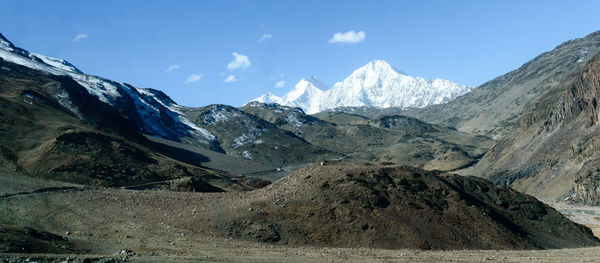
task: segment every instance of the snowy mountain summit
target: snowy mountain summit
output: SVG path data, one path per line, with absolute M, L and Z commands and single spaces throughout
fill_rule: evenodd
M 282 105 L 302 108 L 306 113 L 311 114 L 330 109 L 346 106 L 363 106 L 383 108 L 390 107 L 408 108 L 413 107 L 420 108 L 430 105 L 446 103 L 461 95 L 470 92 L 472 88 L 459 85 L 450 81 L 441 79 L 427 80 L 420 77 L 412 77 L 394 68 L 383 60 L 374 60 L 356 70 L 342 82 L 338 82 L 330 89 L 315 77 L 306 78 L 297 83 L 294 89 L 282 97 L 277 97 L 271 93 L 267 93 L 253 100 L 265 103 L 277 103 Z

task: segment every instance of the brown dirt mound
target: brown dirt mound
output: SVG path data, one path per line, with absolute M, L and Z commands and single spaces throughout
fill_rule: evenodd
M 436 171 L 429 171 L 403 166 L 383 166 L 361 165 L 339 162 L 324 162 L 302 169 L 264 189 L 254 191 L 251 200 L 236 209 L 232 219 L 221 223 L 219 229 L 228 235 L 244 239 L 299 245 L 307 244 L 312 245 L 349 247 L 445 249 L 541 249 L 589 246 L 600 244 L 588 228 L 569 221 L 555 210 L 532 197 L 501 186 L 495 186 L 482 179 L 453 175 Z

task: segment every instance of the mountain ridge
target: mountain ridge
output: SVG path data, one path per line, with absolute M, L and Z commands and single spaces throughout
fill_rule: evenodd
M 537 56 L 516 69 L 495 78 L 481 85 L 470 92 L 444 105 L 434 105 L 417 109 L 407 109 L 402 114 L 418 118 L 426 122 L 453 126 L 459 130 L 464 132 L 488 135 L 495 139 L 501 139 L 514 125 L 520 114 L 536 100 L 558 85 L 570 74 L 583 68 L 588 60 L 600 51 L 600 30 L 584 37 L 566 41 L 553 49 Z
M 585 67 L 575 74 L 571 74 L 564 82 L 539 99 L 524 112 L 517 121 L 514 130 L 495 145 L 473 169 L 472 173 L 478 174 L 498 184 L 508 185 L 523 192 L 545 198 L 557 198 L 594 205 L 600 204 L 600 196 L 598 175 L 600 170 L 600 157 L 595 149 L 600 143 L 597 138 L 600 134 L 598 103 L 600 96 L 600 53 L 587 61 Z
M 165 94 L 158 90 L 137 88 L 126 83 L 111 80 L 83 73 L 70 63 L 64 60 L 36 54 L 15 46 L 4 36 L 0 34 L 0 56 L 3 60 L 17 64 L 36 70 L 42 71 L 52 75 L 69 77 L 86 89 L 88 93 L 96 97 L 101 101 L 115 108 L 125 115 L 137 125 L 142 132 L 167 139 L 186 142 L 193 145 L 200 146 L 219 151 L 219 146 L 215 144 L 215 136 L 194 124 L 180 112 L 181 106 L 177 104 Z M 68 96 L 59 94 L 57 98 L 62 105 L 80 118 L 84 118 L 78 108 L 71 104 Z
M 446 103 L 455 98 L 471 91 L 469 87 L 459 85 L 447 80 L 438 79 L 426 80 L 420 77 L 412 77 L 401 71 L 396 69 L 383 60 L 373 60 L 352 72 L 344 81 L 338 82 L 330 89 L 315 77 L 304 78 L 298 82 L 292 90 L 282 97 L 278 97 L 269 92 L 251 101 L 266 103 L 277 103 L 282 105 L 302 108 L 308 115 L 339 107 L 350 106 L 365 106 L 378 108 L 397 107 L 404 108 L 417 107 L 424 107 L 430 105 Z

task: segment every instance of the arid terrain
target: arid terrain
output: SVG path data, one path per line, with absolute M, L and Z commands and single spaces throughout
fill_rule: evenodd
M 0 33 L 0 262 L 488 262 L 597 262 L 600 258 L 600 139 L 600 31 L 566 42 L 511 71 L 476 87 L 461 86 L 443 79 L 427 80 L 405 74 L 383 60 L 373 60 L 327 91 L 317 77 L 303 78 L 284 98 L 268 93 L 239 107 L 221 104 L 193 107 L 179 105 L 164 92 L 86 74 L 67 61 L 30 52 L 18 47 Z M 250 67 L 250 61 L 233 63 L 231 67 Z M 229 64 L 227 78 L 237 81 Z M 185 83 L 200 81 L 201 73 Z M 236 59 L 249 58 L 234 52 Z M 412 107 L 397 103 L 408 101 Z
M 600 248 L 551 249 L 547 250 L 441 250 L 360 248 L 343 248 L 353 243 L 346 243 L 331 247 L 323 247 L 317 243 L 302 244 L 288 236 L 287 244 L 268 239 L 270 233 L 268 225 L 260 225 L 268 221 L 268 217 L 243 218 L 232 222 L 251 226 L 241 231 L 247 235 L 240 238 L 230 234 L 228 222 L 232 219 L 231 211 L 235 211 L 233 219 L 253 214 L 259 215 L 276 208 L 298 211 L 291 206 L 297 193 L 290 193 L 294 181 L 303 180 L 308 172 L 328 170 L 337 171 L 341 168 L 360 173 L 360 169 L 374 170 L 368 166 L 351 166 L 333 163 L 307 167 L 276 184 L 253 192 L 211 193 L 191 193 L 162 190 L 147 190 L 143 191 L 112 188 L 93 188 L 42 180 L 30 185 L 28 178 L 6 172 L 2 173 L 0 205 L 0 239 L 15 247 L 22 245 L 26 254 L 16 253 L 14 249 L 0 257 L 8 262 L 9 258 L 42 262 L 61 262 L 66 258 L 71 258 L 71 262 L 92 262 L 96 261 L 133 262 L 283 262 L 366 262 L 479 262 L 484 261 L 517 262 L 529 261 L 534 262 L 591 262 L 600 255 Z M 293 212 L 288 212 L 286 216 L 274 223 L 283 225 L 294 218 Z M 580 208 L 554 203 L 555 207 L 573 210 L 576 215 Z M 343 218 L 328 220 L 331 228 Z M 332 172 L 333 179 L 348 172 Z M 261 201 L 273 202 L 273 205 L 257 206 Z M 20 182 L 27 182 L 29 187 L 14 187 Z M 347 231 L 344 238 L 353 239 L 352 231 Z M 331 181 L 331 188 L 336 188 L 340 182 Z M 389 207 L 393 207 L 398 201 L 391 199 Z M 571 217 L 582 222 L 594 222 L 584 220 L 580 217 Z M 323 180 L 318 180 L 318 186 L 323 185 Z M 439 244 L 450 244 L 441 239 Z M 285 215 L 279 211 L 273 215 Z M 33 248 L 26 244 L 38 244 Z M 14 184 L 3 184 L 9 180 Z M 367 239 L 369 235 L 359 235 Z M 0 247 L 6 252 L 7 247 Z M 450 204 L 450 209 L 456 205 Z

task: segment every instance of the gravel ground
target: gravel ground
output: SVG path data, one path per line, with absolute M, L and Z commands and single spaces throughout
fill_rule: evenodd
M 208 243 L 215 240 L 208 240 L 195 245 L 184 253 L 168 255 L 150 254 L 120 255 L 116 254 L 98 255 L 30 255 L 8 254 L 0 255 L 0 262 L 305 262 L 309 263 L 318 262 L 597 262 L 600 257 L 600 248 L 565 249 L 561 250 L 515 251 L 485 251 L 477 250 L 443 251 L 399 250 L 332 248 L 322 248 L 302 247 L 298 248 L 279 246 L 273 246 L 235 241 L 220 241 L 212 244 Z M 89 257 L 89 261 L 82 260 Z

